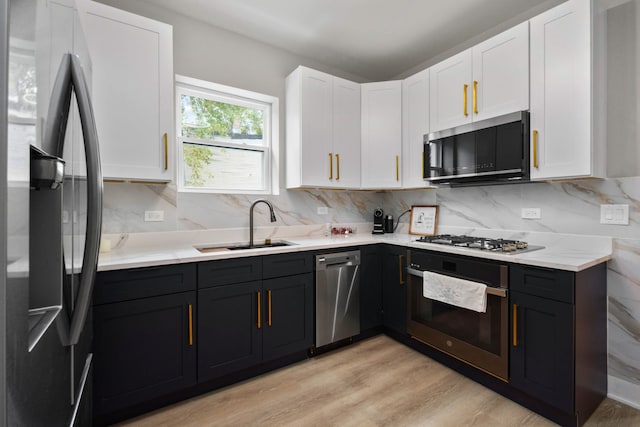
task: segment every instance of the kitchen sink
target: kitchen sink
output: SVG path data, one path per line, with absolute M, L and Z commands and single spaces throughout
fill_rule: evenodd
M 193 246 L 202 253 L 220 252 L 227 251 L 243 250 L 254 249 L 261 249 L 288 246 L 294 245 L 293 243 L 285 241 L 266 241 L 263 243 L 257 243 L 251 246 L 247 243 L 232 244 L 216 245 L 203 245 Z

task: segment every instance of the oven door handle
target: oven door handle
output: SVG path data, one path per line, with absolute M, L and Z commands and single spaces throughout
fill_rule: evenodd
M 506 299 L 509 290 L 503 288 L 487 286 L 486 291 L 487 295 L 493 295 L 501 297 Z M 423 271 L 411 268 L 407 268 L 407 272 L 411 275 L 419 278 L 423 278 Z

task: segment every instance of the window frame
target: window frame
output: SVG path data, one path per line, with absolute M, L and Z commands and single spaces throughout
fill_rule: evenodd
M 279 195 L 279 99 L 276 97 L 220 84 L 180 75 L 175 76 L 175 111 L 177 159 L 177 175 L 176 179 L 178 192 L 192 193 Z M 181 98 L 183 94 L 190 96 L 196 96 L 219 102 L 225 102 L 252 108 L 264 108 L 263 137 L 264 145 L 239 144 L 195 138 L 181 136 L 182 123 L 181 110 Z M 184 148 L 185 143 L 197 144 L 206 146 L 250 150 L 264 153 L 263 176 L 265 185 L 263 190 L 235 189 L 219 189 L 208 187 L 194 187 L 186 186 L 184 180 Z

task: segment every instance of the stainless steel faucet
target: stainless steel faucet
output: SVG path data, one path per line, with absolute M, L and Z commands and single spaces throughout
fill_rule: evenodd
M 268 200 L 260 199 L 253 202 L 250 208 L 250 231 L 249 229 L 250 235 L 249 246 L 251 249 L 254 245 L 254 234 L 253 217 L 254 207 L 259 203 L 265 203 L 269 207 L 270 215 L 270 221 L 275 223 L 276 219 L 272 204 Z

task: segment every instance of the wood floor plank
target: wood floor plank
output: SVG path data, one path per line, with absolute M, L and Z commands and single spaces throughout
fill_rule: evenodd
M 525 426 L 540 427 L 555 426 L 552 422 L 417 352 L 383 335 L 379 335 L 370 339 L 216 391 L 155 411 L 119 424 L 123 427 L 270 426 L 343 426 L 347 427 L 412 426 L 457 427 L 461 426 L 500 427 Z M 640 426 L 640 411 L 607 398 L 586 425 L 608 427 Z

